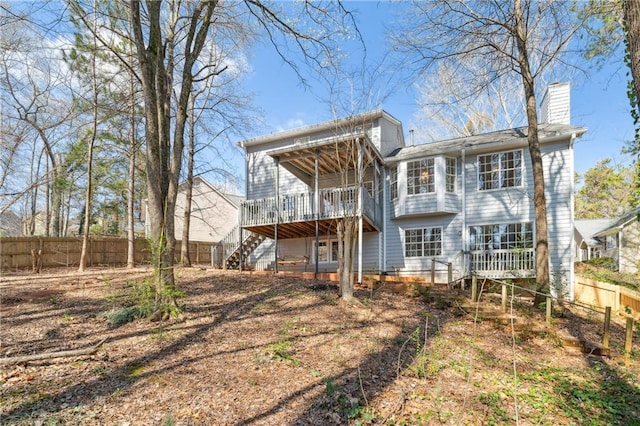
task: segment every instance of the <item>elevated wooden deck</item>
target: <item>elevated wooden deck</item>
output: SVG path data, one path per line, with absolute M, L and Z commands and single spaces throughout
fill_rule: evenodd
M 313 192 L 290 194 L 275 197 L 244 201 L 241 205 L 240 224 L 243 229 L 271 238 L 275 238 L 277 225 L 277 235 L 279 239 L 298 238 L 316 236 L 316 222 L 318 223 L 318 235 L 335 234 L 336 230 L 337 220 L 348 217 L 359 217 L 360 211 L 357 201 L 357 187 L 324 189 L 319 192 L 318 196 Z M 363 232 L 376 232 L 381 230 L 382 224 L 382 208 L 364 188 L 362 194 L 362 202 Z

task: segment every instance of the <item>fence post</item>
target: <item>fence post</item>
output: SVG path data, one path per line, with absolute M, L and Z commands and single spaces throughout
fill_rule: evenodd
M 626 325 L 625 346 L 625 360 L 627 363 L 631 355 L 632 347 L 632 340 L 634 320 L 632 317 L 628 317 L 626 321 Z
M 506 284 L 502 284 L 502 308 L 503 312 L 507 312 L 507 288 Z
M 602 343 L 602 345 L 606 348 L 610 347 L 609 346 L 610 334 L 611 312 L 611 308 L 612 307 L 608 306 L 605 308 L 604 327 Z
M 551 296 L 547 296 L 546 299 L 546 322 L 547 324 L 551 324 L 552 303 L 552 298 Z
M 432 259 L 431 277 L 431 283 L 432 285 L 435 284 L 435 259 Z
M 472 276 L 471 296 L 472 301 L 474 301 L 475 302 L 477 298 L 477 277 L 474 273 Z
M 451 284 L 452 280 L 453 282 L 452 271 L 452 263 L 450 262 L 449 261 L 447 265 L 448 269 L 448 284 Z

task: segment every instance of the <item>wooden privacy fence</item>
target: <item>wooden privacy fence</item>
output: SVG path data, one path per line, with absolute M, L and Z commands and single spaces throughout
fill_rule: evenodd
M 24 269 L 33 267 L 39 253 L 40 267 L 76 267 L 79 263 L 83 240 L 79 237 L 56 238 L 36 237 L 0 237 L 0 258 L 3 271 Z M 97 237 L 91 237 L 89 241 L 87 266 L 120 266 L 127 264 L 127 239 L 121 238 Z M 193 264 L 211 264 L 211 247 L 216 243 L 190 241 L 190 256 Z M 134 261 L 137 265 L 142 264 L 149 264 L 151 260 L 151 254 L 147 240 L 140 238 L 135 240 L 134 247 Z M 181 241 L 176 241 L 176 256 L 180 257 Z
M 601 282 L 580 276 L 576 275 L 574 291 L 574 301 L 584 303 L 604 310 L 607 307 L 611 307 L 613 312 L 622 314 L 626 316 L 630 316 L 636 319 L 640 319 L 640 292 L 616 285 Z

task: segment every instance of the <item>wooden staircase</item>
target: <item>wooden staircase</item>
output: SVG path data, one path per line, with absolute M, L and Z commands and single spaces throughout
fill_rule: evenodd
M 253 233 L 250 233 L 244 240 L 241 245 L 237 246 L 226 258 L 224 261 L 223 269 L 240 269 L 240 265 L 241 259 L 245 259 L 264 241 L 265 237 L 261 235 Z

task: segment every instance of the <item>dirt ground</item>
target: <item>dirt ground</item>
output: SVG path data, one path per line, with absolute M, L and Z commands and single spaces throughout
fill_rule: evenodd
M 623 326 L 615 322 L 611 339 L 612 357 L 599 357 L 562 346 L 561 333 L 600 340 L 602 315 L 568 308 L 550 329 L 544 327 L 544 312 L 524 307 L 518 312 L 529 319 L 518 332 L 510 324 L 474 320 L 474 315 L 465 314 L 457 302 L 364 289 L 356 291 L 358 302 L 343 303 L 331 283 L 274 275 L 243 274 L 196 268 L 177 269 L 177 283 L 185 293 L 181 316 L 161 323 L 140 319 L 118 326 L 113 323 L 114 314 L 126 307 L 134 284 L 150 274 L 148 270 L 103 270 L 87 274 L 63 273 L 40 277 L 0 278 L 0 358 L 87 348 L 106 339 L 95 354 L 33 361 L 24 364 L 0 366 L 0 423 L 23 425 L 298 425 L 367 424 L 640 424 L 640 383 L 636 352 L 627 366 L 622 363 Z

